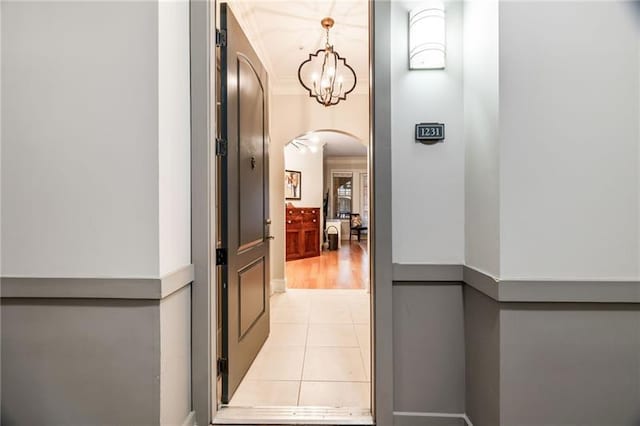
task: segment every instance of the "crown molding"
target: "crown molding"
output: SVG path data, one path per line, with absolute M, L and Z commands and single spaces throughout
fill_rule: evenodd
M 251 3 L 244 1 L 230 1 L 231 7 L 235 15 L 255 52 L 258 56 L 267 72 L 270 79 L 275 75 L 274 68 L 266 49 L 259 34 L 259 28 L 255 21 L 254 16 L 251 10 Z

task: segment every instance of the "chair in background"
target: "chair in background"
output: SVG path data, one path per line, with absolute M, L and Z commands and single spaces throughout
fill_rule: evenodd
M 361 235 L 363 231 L 368 232 L 368 227 L 363 225 L 362 220 L 360 214 L 356 213 L 350 213 L 350 232 L 349 239 L 351 242 L 351 236 L 356 235 L 358 241 L 361 241 Z

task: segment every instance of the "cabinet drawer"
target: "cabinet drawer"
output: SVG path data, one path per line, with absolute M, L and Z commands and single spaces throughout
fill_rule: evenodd
M 302 222 L 303 222 L 305 226 L 316 226 L 320 223 L 320 218 L 316 215 L 305 213 L 303 216 Z
M 303 222 L 302 217 L 300 216 L 294 216 L 292 217 L 286 217 L 285 220 L 285 224 L 287 229 L 293 228 L 298 229 L 302 226 Z

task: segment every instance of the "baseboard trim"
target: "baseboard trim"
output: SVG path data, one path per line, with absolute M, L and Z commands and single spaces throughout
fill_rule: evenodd
M 29 298 L 118 299 L 143 299 L 160 300 L 174 293 L 194 281 L 194 265 L 187 265 L 160 278 L 83 278 L 73 277 L 69 278 L 59 277 L 0 277 L 0 297 L 4 299 L 9 298 Z
M 473 426 L 467 415 L 464 413 L 451 413 L 429 412 L 410 412 L 394 411 L 393 415 L 398 417 L 411 418 L 415 418 L 418 425 L 425 425 L 425 419 L 426 418 L 432 419 L 434 426 L 440 424 L 444 421 L 452 419 L 457 419 L 461 425 L 469 426 Z M 427 422 L 426 425 L 430 425 Z
M 195 411 L 191 411 L 187 416 L 183 422 L 181 426 L 194 426 L 196 425 L 195 418 Z
M 563 303 L 629 303 L 633 304 L 640 303 L 640 281 L 636 280 L 539 280 L 517 279 L 499 279 L 488 273 L 466 265 L 408 264 L 397 264 L 393 264 L 393 279 L 395 285 L 409 284 L 418 285 L 431 285 L 439 282 L 451 284 L 461 282 L 474 288 L 489 297 L 500 302 Z

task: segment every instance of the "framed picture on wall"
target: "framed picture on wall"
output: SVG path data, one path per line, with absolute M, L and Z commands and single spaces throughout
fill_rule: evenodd
M 299 171 L 285 170 L 285 198 L 288 200 L 301 200 L 301 172 Z

